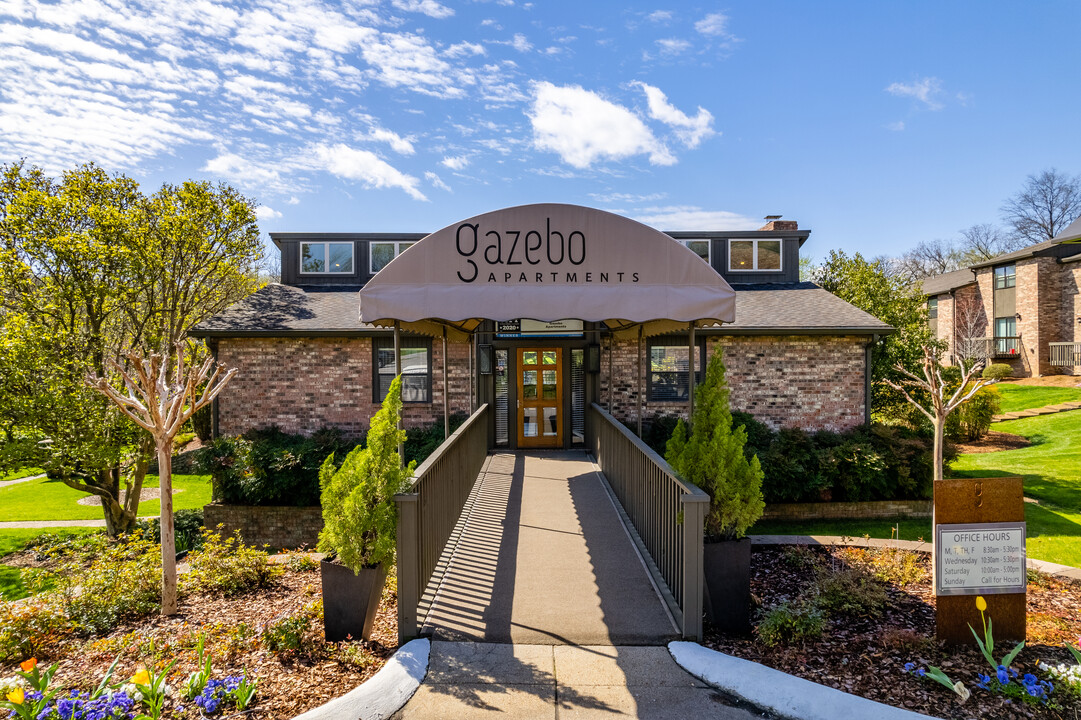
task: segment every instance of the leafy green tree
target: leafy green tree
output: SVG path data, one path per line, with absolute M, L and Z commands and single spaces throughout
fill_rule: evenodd
M 850 257 L 842 251 L 833 250 L 816 272 L 815 281 L 823 288 L 893 327 L 895 332 L 884 336 L 872 349 L 872 383 L 871 410 L 877 419 L 895 419 L 906 415 L 906 402 L 902 394 L 888 383 L 899 383 L 903 377 L 897 366 L 913 373 L 920 365 L 923 346 L 940 347 L 930 330 L 925 299 L 916 287 L 891 274 L 884 259 L 866 260 L 859 252 Z
M 59 180 L 21 162 L 0 167 L 0 338 L 32 350 L 39 381 L 23 383 L 0 349 L 0 388 L 17 387 L 20 397 L 0 401 L 0 424 L 44 440 L 42 462 L 48 473 L 71 487 L 101 497 L 109 533 L 123 532 L 135 522 L 141 489 L 154 448 L 153 439 L 110 406 L 106 398 L 87 387 L 82 379 L 90 373 L 120 387 L 120 377 L 111 364 L 126 368 L 126 353 L 133 348 L 145 356 L 158 350 L 170 355 L 191 326 L 249 293 L 254 287 L 254 272 L 262 253 L 255 221 L 254 204 L 226 186 L 189 182 L 176 187 L 168 185 L 148 198 L 133 180 L 88 164 L 63 173 Z
M 705 520 L 706 536 L 733 539 L 741 537 L 762 515 L 764 508 L 762 489 L 763 472 L 756 455 L 748 459 L 744 452 L 747 436 L 744 426 L 734 427 L 729 402 L 729 389 L 726 383 L 722 354 L 719 350 L 710 357 L 703 383 L 696 389 L 696 402 L 689 436 L 683 420 L 679 421 L 666 449 L 666 460 L 682 478 L 704 490 L 710 497 L 710 507 Z
M 357 573 L 363 568 L 392 562 L 396 548 L 397 511 L 394 501 L 394 495 L 405 490 L 416 466 L 415 460 L 403 468 L 398 451 L 399 444 L 405 441 L 406 433 L 397 427 L 402 407 L 400 375 L 393 382 L 379 411 L 372 417 L 365 447 L 358 446 L 348 455 L 340 468 L 336 470 L 332 455 L 327 458 L 320 471 L 321 501 L 325 528 L 320 532 L 318 548 L 321 552 L 336 555 L 342 564 Z

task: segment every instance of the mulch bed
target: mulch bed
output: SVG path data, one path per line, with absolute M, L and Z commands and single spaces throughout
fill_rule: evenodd
M 290 718 L 348 692 L 376 673 L 397 648 L 397 616 L 393 577 L 385 589 L 370 642 L 325 643 L 320 614 L 312 620 L 299 649 L 272 653 L 260 638 L 263 629 L 286 618 L 312 615 L 311 604 L 321 598 L 319 570 L 288 570 L 269 587 L 229 598 L 200 595 L 181 597 L 179 615 L 167 618 L 156 616 L 124 625 L 108 635 L 88 640 L 67 640 L 60 648 L 40 658 L 43 663 L 61 662 L 55 681 L 66 687 L 94 688 L 118 654 L 121 658 L 113 681 L 130 677 L 140 664 L 156 669 L 177 658 L 168 682 L 179 691 L 197 664 L 196 643 L 202 633 L 218 678 L 243 672 L 259 678 L 257 697 L 253 710 L 242 716 L 256 720 Z M 168 712 L 170 717 L 197 718 L 197 707 L 186 702 L 185 713 Z M 0 673 L 10 674 L 11 668 L 0 668 Z
M 755 637 L 722 636 L 707 626 L 705 645 L 719 651 L 753 661 L 866 698 L 937 717 L 956 719 L 1081 718 L 1081 700 L 1060 690 L 1053 695 L 1060 708 L 1032 707 L 976 687 L 976 672 L 989 673 L 990 668 L 976 647 L 945 648 L 934 640 L 935 598 L 932 592 L 929 554 L 914 553 L 923 577 L 904 587 L 887 585 L 887 606 L 878 618 L 844 616 L 829 619 L 820 640 L 768 647 Z M 1042 679 L 1047 675 L 1035 667 L 1039 661 L 1051 664 L 1075 662 L 1062 644 L 1076 641 L 1081 633 L 1081 584 L 1041 575 L 1028 588 L 1028 642 L 1013 665 L 1022 674 L 1032 672 Z M 752 555 L 752 593 L 762 608 L 803 600 L 815 576 L 814 566 L 836 569 L 865 561 L 873 551 L 862 549 L 808 548 L 815 561 L 810 563 L 796 551 L 786 548 L 761 548 Z M 956 695 L 937 683 L 905 673 L 903 666 L 911 661 L 922 667 L 939 666 L 955 681 L 961 680 L 972 691 L 971 699 L 962 704 Z M 996 643 L 995 654 L 998 658 L 1013 646 Z
M 965 443 L 959 443 L 955 445 L 958 452 L 964 454 L 997 452 L 998 451 L 1019 449 L 1031 445 L 1031 440 L 1023 436 L 997 431 L 990 429 L 982 439 Z

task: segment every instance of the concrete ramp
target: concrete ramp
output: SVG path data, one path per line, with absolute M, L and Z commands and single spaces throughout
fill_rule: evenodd
M 438 640 L 550 645 L 661 645 L 677 637 L 678 632 L 630 540 L 595 465 L 586 453 L 565 451 L 492 455 L 474 490 L 474 498 L 422 631 Z

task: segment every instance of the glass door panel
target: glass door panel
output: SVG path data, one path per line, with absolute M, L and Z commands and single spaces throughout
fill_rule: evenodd
M 519 349 L 517 351 L 518 369 L 518 443 L 520 447 L 563 447 L 562 400 L 563 396 L 562 359 L 562 349 Z

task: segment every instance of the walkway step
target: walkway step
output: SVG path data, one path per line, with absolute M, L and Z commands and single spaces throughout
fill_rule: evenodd
M 1081 409 L 1081 403 L 1076 401 L 1041 407 L 1009 412 L 992 417 L 992 422 L 1000 422 L 1008 420 L 1020 419 L 1040 416 Z
M 626 717 L 647 719 L 678 718 L 748 720 L 757 716 L 743 709 L 731 707 L 721 695 L 683 670 L 675 662 L 666 647 L 564 646 L 433 642 L 428 675 L 411 700 L 394 717 L 398 720 L 497 718 L 557 718 L 561 720 Z

